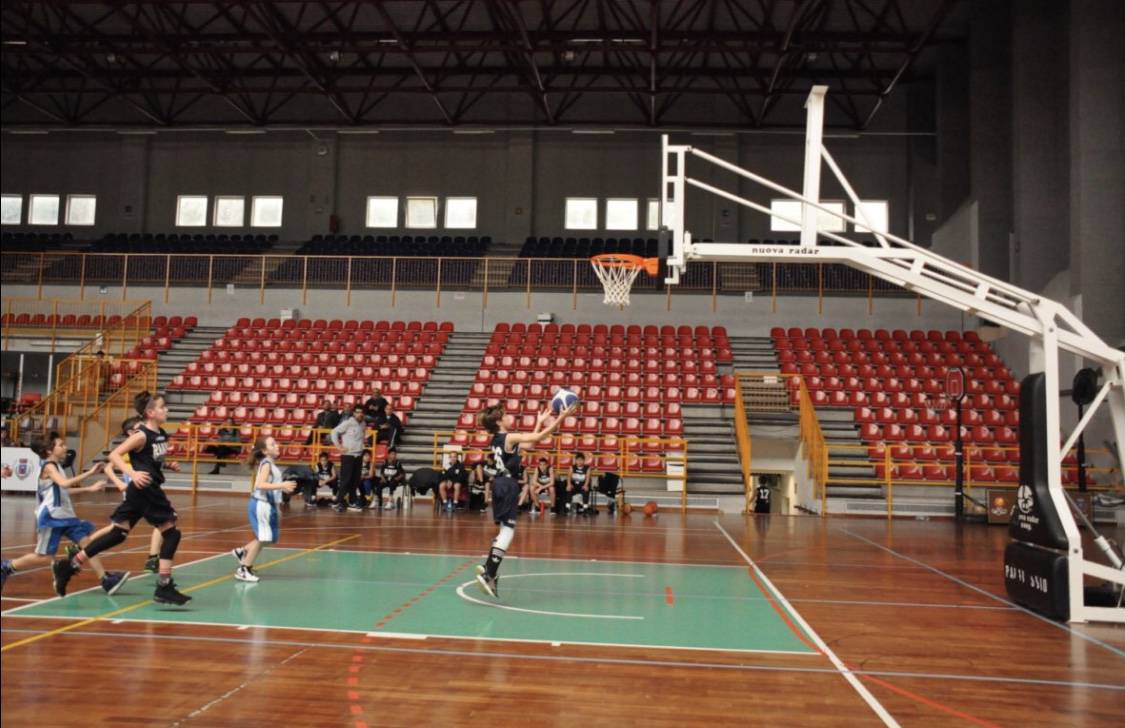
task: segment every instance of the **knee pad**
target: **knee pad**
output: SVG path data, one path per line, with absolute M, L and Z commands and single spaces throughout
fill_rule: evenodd
M 510 546 L 514 538 L 514 528 L 505 524 L 500 526 L 499 533 L 496 538 L 493 545 L 498 548 L 506 552 Z
M 162 532 L 163 540 L 160 551 L 160 558 L 169 560 L 173 559 L 179 544 L 182 533 L 174 526 Z
M 92 557 L 102 552 L 112 548 L 124 542 L 129 534 L 128 530 L 115 524 L 110 531 L 90 541 L 83 549 L 88 557 Z

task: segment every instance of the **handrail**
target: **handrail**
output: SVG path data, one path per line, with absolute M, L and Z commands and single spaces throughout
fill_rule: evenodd
M 681 513 L 687 509 L 688 484 L 688 439 L 681 437 L 647 437 L 622 434 L 619 438 L 619 448 L 614 454 L 618 467 L 615 471 L 620 477 L 646 478 L 680 482 Z M 452 431 L 434 431 L 432 441 L 433 467 L 440 468 L 442 455 L 446 453 L 445 447 L 456 433 Z M 551 457 L 555 463 L 568 452 L 578 452 L 570 449 L 564 450 L 557 436 L 553 447 L 528 449 L 524 452 L 527 462 L 540 456 Z M 630 468 L 631 457 L 641 458 L 655 455 L 661 459 L 662 469 L 657 471 Z M 458 446 L 462 455 L 490 455 L 492 450 L 483 446 L 475 446 L 471 444 Z M 676 474 L 668 472 L 669 465 L 678 465 L 683 471 Z M 599 452 L 603 456 L 609 453 Z
M 96 454 L 106 449 L 120 430 L 120 423 L 133 414 L 133 402 L 136 395 L 143 391 L 155 392 L 157 380 L 157 362 L 145 359 L 138 370 L 127 378 L 121 387 L 95 407 L 91 413 L 80 420 L 79 431 L 78 463 L 85 463 Z
M 348 307 L 357 290 L 390 290 L 393 304 L 402 289 L 432 291 L 437 308 L 448 291 L 482 293 L 482 307 L 489 294 L 504 291 L 526 294 L 529 308 L 533 292 L 548 291 L 571 294 L 573 308 L 579 292 L 601 291 L 601 285 L 590 267 L 579 258 L 556 258 L 346 255 L 214 254 L 196 253 L 112 253 L 72 252 L 51 254 L 4 251 L 5 259 L 27 257 L 28 265 L 7 265 L 3 283 L 37 285 L 41 297 L 44 284 L 78 284 L 80 300 L 85 300 L 87 286 L 119 287 L 124 299 L 131 285 L 161 288 L 168 304 L 172 285 L 212 289 L 229 284 L 258 292 L 261 303 L 268 289 L 300 290 L 304 301 L 310 288 L 338 290 Z M 660 281 L 640 280 L 635 287 L 635 292 L 656 292 L 668 296 L 694 293 L 712 296 L 712 311 L 717 310 L 719 294 L 743 296 L 748 290 L 770 298 L 776 312 L 778 294 L 811 296 L 842 295 L 867 297 L 870 309 L 872 296 L 911 297 L 915 294 L 840 265 L 813 263 L 749 263 L 709 261 L 690 263 L 678 287 L 665 287 Z
M 744 402 L 742 384 L 742 375 L 736 373 L 735 380 L 735 396 L 734 415 L 735 433 L 744 487 L 744 492 L 746 504 L 744 513 L 751 513 L 753 509 L 751 495 L 753 491 L 752 476 L 752 443 L 750 429 L 747 422 L 747 415 Z
M 800 440 L 806 455 L 809 475 L 812 479 L 821 501 L 821 516 L 826 517 L 827 511 L 828 449 L 810 395 L 803 377 L 797 377 L 799 385 L 799 424 Z

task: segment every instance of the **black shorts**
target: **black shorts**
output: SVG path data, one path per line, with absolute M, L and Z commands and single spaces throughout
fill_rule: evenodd
M 510 477 L 501 476 L 494 479 L 491 484 L 493 517 L 496 523 L 515 528 L 518 509 L 518 501 L 521 489 L 519 483 Z
M 755 508 L 754 512 L 761 514 L 768 514 L 771 512 L 770 503 L 769 501 L 756 500 L 755 504 Z
M 127 488 L 124 501 L 120 504 L 111 516 L 111 521 L 118 524 L 129 523 L 130 530 L 142 518 L 152 525 L 157 526 L 176 520 L 177 515 L 161 487 L 151 485 L 144 488 L 139 488 L 130 483 Z

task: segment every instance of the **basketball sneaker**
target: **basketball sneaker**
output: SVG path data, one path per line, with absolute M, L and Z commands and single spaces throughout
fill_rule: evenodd
M 169 604 L 177 606 L 182 606 L 193 598 L 178 591 L 174 582 L 170 580 L 166 583 L 157 585 L 154 591 L 153 601 L 159 604 Z
M 494 598 L 498 598 L 498 577 L 493 577 L 488 575 L 486 569 L 483 565 L 476 565 L 476 580 L 483 591 Z
M 14 573 L 14 570 L 11 565 L 11 561 L 7 560 L 3 560 L 0 564 L 0 590 L 2 590 L 3 586 L 10 575 Z
M 101 586 L 107 595 L 111 596 L 117 593 L 120 589 L 126 583 L 130 576 L 130 572 L 107 572 L 101 581 Z
M 55 560 L 52 566 L 53 584 L 54 590 L 59 597 L 65 597 L 68 583 L 73 576 L 78 573 L 79 569 L 73 566 L 68 559 Z
M 260 577 L 254 572 L 252 567 L 248 566 L 240 566 L 235 573 L 235 579 L 241 581 L 251 583 L 256 583 L 260 581 Z
M 244 557 L 246 552 L 245 548 L 235 548 L 230 552 L 233 558 L 235 558 L 239 565 L 241 566 Z

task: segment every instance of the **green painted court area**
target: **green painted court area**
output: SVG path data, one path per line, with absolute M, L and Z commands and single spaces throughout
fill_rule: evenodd
M 397 635 L 591 644 L 637 647 L 816 654 L 778 614 L 786 606 L 771 602 L 742 567 L 523 558 L 506 558 L 501 571 L 499 601 L 484 595 L 473 580 L 478 557 L 346 551 L 307 551 L 267 548 L 260 560 L 262 582 L 253 585 L 221 578 L 232 574 L 236 562 L 227 554 L 184 565 L 175 571 L 176 583 L 195 598 L 183 609 L 150 604 L 112 615 L 151 597 L 152 575 L 137 579 L 112 598 L 94 589 L 4 612 L 6 616 L 85 618 L 105 616 L 111 619 L 385 633 Z M 271 561 L 293 557 L 270 567 Z M 214 579 L 217 583 L 191 589 Z

